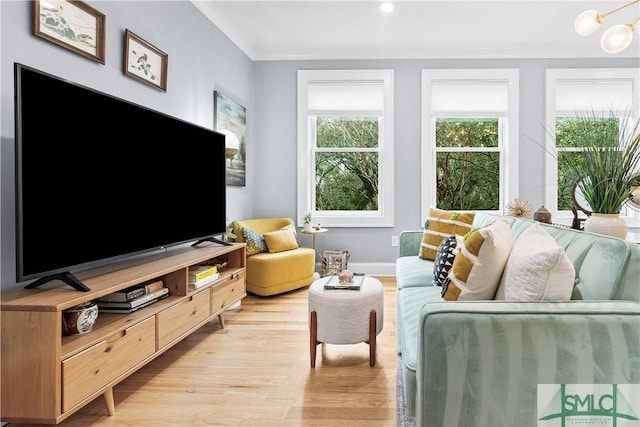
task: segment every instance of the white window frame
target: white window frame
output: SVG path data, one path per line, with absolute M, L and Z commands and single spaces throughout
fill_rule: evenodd
M 489 211 L 502 214 L 507 201 L 517 197 L 519 189 L 518 160 L 519 133 L 518 129 L 519 107 L 519 69 L 422 69 L 422 84 L 421 101 L 422 105 L 421 166 L 421 218 L 427 218 L 429 209 L 436 206 L 436 156 L 439 151 L 436 145 L 435 119 L 449 117 L 499 117 L 500 135 L 499 147 L 490 151 L 501 151 L 500 162 L 500 209 Z M 431 102 L 432 96 L 432 86 L 436 81 L 450 81 L 503 81 L 507 88 L 507 112 L 449 112 L 443 114 L 433 111 Z M 475 151 L 471 147 L 464 151 Z
M 297 204 L 297 222 L 300 227 L 306 212 L 313 211 L 314 222 L 329 227 L 394 227 L 394 159 L 393 92 L 394 74 L 393 70 L 298 70 L 298 159 Z M 374 111 L 342 112 L 342 115 L 356 116 L 369 114 L 382 117 L 379 135 L 378 155 L 379 179 L 379 202 L 377 211 L 316 211 L 315 206 L 315 121 L 312 116 L 336 114 L 340 115 L 340 111 L 309 111 L 308 87 L 314 82 L 346 82 L 380 81 L 383 86 L 383 111 Z
M 545 144 L 545 205 L 551 213 L 555 223 L 570 225 L 573 219 L 573 213 L 569 210 L 558 210 L 557 185 L 558 176 L 557 161 L 557 151 L 555 141 L 555 125 L 557 117 L 574 117 L 581 112 L 590 111 L 590 106 L 578 106 L 572 111 L 556 111 L 556 86 L 563 81 L 578 81 L 582 83 L 589 82 L 597 83 L 608 82 L 614 83 L 620 81 L 631 82 L 632 90 L 632 105 L 629 113 L 632 120 L 638 120 L 640 112 L 640 68 L 621 68 L 619 69 L 546 69 L 546 115 L 545 120 L 547 125 Z M 623 207 L 621 218 L 625 219 L 629 227 L 640 227 L 640 213 L 632 209 Z M 597 114 L 602 112 L 605 118 L 611 111 L 595 112 Z

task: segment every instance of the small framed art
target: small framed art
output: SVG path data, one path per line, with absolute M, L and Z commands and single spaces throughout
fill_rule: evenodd
M 94 61 L 105 64 L 105 15 L 80 0 L 58 1 L 52 0 L 46 1 L 34 0 L 33 5 L 33 34 Z
M 124 60 L 124 74 L 140 82 L 166 92 L 167 88 L 168 55 L 127 29 L 126 28 L 125 33 Z

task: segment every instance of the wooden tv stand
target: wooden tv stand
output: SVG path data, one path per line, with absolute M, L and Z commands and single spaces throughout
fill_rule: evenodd
M 74 274 L 90 288 L 90 292 L 80 292 L 57 280 L 35 289 L 12 289 L 2 292 L 0 310 L 1 358 L 1 422 L 58 424 L 97 397 L 103 394 L 108 414 L 114 414 L 113 387 L 216 316 L 224 328 L 223 310 L 246 296 L 245 275 L 246 245 L 242 243 L 225 246 L 212 243 L 203 243 L 198 247 L 179 248 L 157 255 L 125 261 Z M 99 313 L 97 321 L 90 332 L 79 335 L 63 335 L 63 310 L 131 286 L 161 279 L 170 291 L 169 297 L 132 313 Z M 188 267 L 214 258 L 227 260 L 219 279 L 194 291 L 188 290 Z

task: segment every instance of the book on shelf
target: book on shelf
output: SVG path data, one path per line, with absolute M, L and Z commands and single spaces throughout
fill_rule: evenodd
M 99 312 L 104 313 L 131 313 L 153 304 L 159 301 L 168 297 L 169 295 L 168 293 L 164 293 L 164 294 L 160 296 L 145 302 L 132 308 L 118 307 L 104 307 L 98 306 Z
M 162 280 L 157 280 L 152 282 L 133 286 L 99 298 L 97 302 L 127 302 L 155 291 L 164 287 L 164 284 Z
M 197 282 L 218 273 L 216 266 L 210 265 L 197 265 L 189 267 L 189 277 L 188 275 L 189 282 Z
M 190 280 L 188 284 L 189 290 L 193 290 L 197 289 L 214 281 L 220 278 L 220 273 L 216 273 L 214 274 L 206 277 L 206 278 L 196 281 L 192 281 Z
M 361 273 L 355 273 L 352 282 L 341 282 L 337 274 L 330 276 L 323 286 L 325 290 L 343 289 L 352 290 L 360 290 L 365 276 Z
M 106 308 L 115 308 L 132 309 L 142 305 L 148 302 L 148 301 L 152 301 L 169 294 L 169 289 L 164 287 L 157 290 L 141 296 L 132 300 L 128 301 L 121 302 L 113 301 L 98 301 L 98 305 L 99 309 Z

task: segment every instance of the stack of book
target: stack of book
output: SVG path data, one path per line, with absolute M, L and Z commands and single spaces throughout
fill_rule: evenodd
M 195 290 L 216 280 L 220 277 L 220 273 L 218 271 L 216 266 L 210 265 L 197 265 L 189 267 L 189 271 L 188 284 L 189 290 Z
M 100 312 L 113 313 L 130 313 L 152 304 L 169 296 L 169 289 L 163 286 L 163 281 L 159 280 L 150 283 L 138 285 L 118 291 L 106 296 L 99 298 L 97 303 Z

